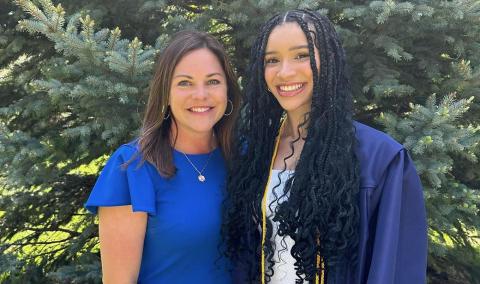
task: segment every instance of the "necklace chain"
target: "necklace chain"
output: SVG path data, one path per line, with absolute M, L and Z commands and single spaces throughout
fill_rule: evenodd
M 181 152 L 185 157 L 190 164 L 198 174 L 198 179 L 200 182 L 204 182 L 206 179 L 203 173 L 207 166 L 213 153 L 213 151 L 211 151 L 206 162 L 205 163 L 202 169 L 203 170 L 198 170 L 198 169 L 195 165 L 190 159 L 184 152 Z

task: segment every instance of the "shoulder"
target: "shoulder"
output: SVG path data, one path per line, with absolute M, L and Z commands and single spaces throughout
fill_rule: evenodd
M 361 123 L 355 121 L 353 125 L 354 125 L 357 142 L 361 149 L 367 150 L 377 149 L 396 153 L 402 149 L 404 149 L 402 145 L 387 134 L 383 132 L 371 127 Z
M 141 157 L 141 153 L 137 140 L 133 140 L 133 141 L 123 144 L 117 148 L 111 156 L 112 157 L 118 157 L 126 161 L 130 160 L 130 159 L 138 157 L 139 158 Z
M 367 187 L 375 187 L 381 179 L 390 164 L 395 158 L 398 155 L 405 150 L 403 146 L 387 134 L 359 122 L 354 122 L 356 141 L 356 148 L 355 152 L 360 165 L 361 185 Z
M 140 153 L 140 147 L 138 143 L 138 138 L 127 143 L 121 145 L 117 150 L 118 151 L 120 151 L 124 153 L 134 154 L 136 153 Z
M 134 211 L 143 211 L 155 215 L 155 198 L 156 190 L 152 173 L 155 171 L 142 162 L 140 152 L 135 143 L 127 143 L 117 148 L 110 157 L 101 172 L 96 182 L 88 200 L 85 206 L 91 212 L 96 213 L 99 206 L 111 206 L 132 205 Z

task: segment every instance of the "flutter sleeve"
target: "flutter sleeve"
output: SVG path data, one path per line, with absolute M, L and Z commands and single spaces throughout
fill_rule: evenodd
M 404 148 L 394 158 L 390 163 L 375 191 L 379 194 L 378 199 L 378 212 L 374 233 L 372 259 L 367 283 L 376 284 L 401 284 L 405 283 L 414 284 L 426 283 L 427 241 L 427 235 L 426 212 L 421 183 L 412 161 Z
M 155 198 L 155 189 L 148 168 L 147 162 L 141 163 L 141 158 L 134 146 L 128 145 L 123 145 L 113 153 L 107 162 L 95 184 L 93 189 L 85 205 L 85 208 L 96 215 L 98 207 L 104 207 L 128 205 L 132 205 L 133 211 L 139 211 L 146 212 L 152 215 L 156 215 Z M 133 157 L 134 158 L 130 164 L 126 167 L 122 166 Z

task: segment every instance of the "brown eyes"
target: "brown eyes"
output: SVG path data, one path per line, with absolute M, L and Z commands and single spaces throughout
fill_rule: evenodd
M 276 63 L 279 61 L 277 59 L 273 58 L 269 59 L 267 59 L 265 60 L 265 64 L 271 64 Z
M 303 54 L 299 54 L 294 58 L 299 59 L 310 58 L 310 55 L 307 53 L 301 53 Z
M 299 53 L 293 58 L 296 60 L 300 60 L 309 59 L 310 57 L 309 53 Z M 269 65 L 274 64 L 279 62 L 280 60 L 274 57 L 270 58 L 266 58 L 265 61 L 265 65 Z
M 212 79 L 208 81 L 207 84 L 210 85 L 217 85 L 221 83 L 219 80 L 215 79 Z

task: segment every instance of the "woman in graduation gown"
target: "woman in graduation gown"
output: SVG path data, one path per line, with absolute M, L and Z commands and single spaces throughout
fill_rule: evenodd
M 325 17 L 311 11 L 295 10 L 275 16 L 266 22 L 252 47 L 246 101 L 243 111 L 244 116 L 239 125 L 237 151 L 234 157 L 232 173 L 228 182 L 228 199 L 223 228 L 224 239 L 227 245 L 227 254 L 235 261 L 238 283 L 266 283 L 409 284 L 426 283 L 427 235 L 426 216 L 421 184 L 413 163 L 405 148 L 387 135 L 368 126 L 352 120 L 352 100 L 349 82 L 345 73 L 345 55 L 332 23 Z
M 140 135 L 137 140 L 121 146 L 112 154 L 101 173 L 86 204 L 86 209 L 99 214 L 99 232 L 103 279 L 103 283 L 168 283 L 231 284 L 229 263 L 220 253 L 221 204 L 224 198 L 226 171 L 226 161 L 230 155 L 232 126 L 238 112 L 239 92 L 236 78 L 222 45 L 215 39 L 206 33 L 191 31 L 177 33 L 158 58 L 156 70 L 150 85 L 149 98 Z

